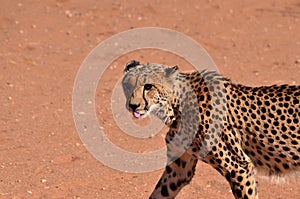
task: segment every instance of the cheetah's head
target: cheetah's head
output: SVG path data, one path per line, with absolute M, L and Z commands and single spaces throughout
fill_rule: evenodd
M 126 98 L 126 105 L 127 109 L 131 112 L 135 118 L 142 118 L 147 116 L 150 112 L 154 113 L 168 125 L 174 117 L 174 113 L 172 107 L 174 81 L 176 76 L 179 72 L 177 66 L 170 68 L 157 64 L 141 64 L 136 61 L 132 61 L 126 65 L 124 78 L 122 82 L 123 88 Z

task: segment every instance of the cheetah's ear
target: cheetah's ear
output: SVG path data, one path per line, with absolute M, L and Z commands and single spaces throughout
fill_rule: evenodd
M 136 66 L 140 65 L 140 62 L 135 60 L 133 60 L 127 63 L 124 71 L 127 72 L 132 68 L 136 67 Z
M 165 76 L 170 76 L 176 72 L 177 70 L 178 72 L 178 66 L 176 66 L 178 65 L 174 66 L 170 68 L 166 68 L 165 71 Z

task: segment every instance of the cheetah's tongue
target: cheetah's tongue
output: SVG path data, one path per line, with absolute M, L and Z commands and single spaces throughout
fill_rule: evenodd
M 140 113 L 137 112 L 133 112 L 133 114 L 135 118 L 139 118 L 140 117 Z

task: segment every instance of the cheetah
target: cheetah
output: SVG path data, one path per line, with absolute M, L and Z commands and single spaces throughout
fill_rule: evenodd
M 258 199 L 255 175 L 255 170 L 265 170 L 271 175 L 283 176 L 300 170 L 300 102 L 300 86 L 282 85 L 251 87 L 233 83 L 228 79 L 213 71 L 207 71 L 187 73 L 179 72 L 178 66 L 170 67 L 159 64 L 141 64 L 137 61 L 131 61 L 126 65 L 122 84 L 126 99 L 127 108 L 132 114 L 134 118 L 144 118 L 151 112 L 161 119 L 169 128 L 165 140 L 167 147 L 167 156 L 168 162 L 162 175 L 150 197 L 151 199 L 166 198 L 175 198 L 181 189 L 191 181 L 195 173 L 195 169 L 198 159 L 210 165 L 226 178 L 230 185 L 233 194 L 236 199 Z

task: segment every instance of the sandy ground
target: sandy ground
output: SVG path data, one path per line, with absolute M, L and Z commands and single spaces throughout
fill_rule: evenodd
M 276 84 L 300 84 L 300 2 L 296 0 L 282 1 L 262 1 L 256 0 L 246 1 L 232 0 L 226 1 L 218 0 L 164 1 L 160 0 L 148 1 L 110 1 L 106 0 L 96 1 L 55 0 L 33 1 L 0 0 L 0 102 L 1 106 L 0 125 L 0 198 L 148 198 L 163 170 L 135 174 L 122 172 L 105 166 L 94 158 L 85 148 L 76 130 L 72 113 L 72 91 L 77 72 L 84 59 L 95 46 L 109 37 L 122 31 L 140 27 L 160 27 L 172 29 L 184 33 L 197 41 L 209 52 L 222 74 L 236 82 L 252 86 Z M 152 50 L 142 50 L 124 56 L 114 61 L 105 74 L 97 88 L 96 103 L 97 117 L 111 141 L 125 150 L 137 152 L 144 152 L 163 145 L 163 135 L 159 135 L 152 139 L 136 139 L 125 134 L 116 126 L 112 116 L 110 104 L 112 88 L 121 77 L 124 64 L 131 59 L 138 59 L 144 62 L 154 62 L 172 65 L 181 65 L 181 71 L 188 67 L 185 61 L 169 53 Z M 182 190 L 178 198 L 192 198 L 223 199 L 232 198 L 228 184 L 218 173 L 203 163 L 197 165 L 197 173 L 191 184 Z M 285 199 L 300 199 L 299 180 L 281 184 L 275 184 L 262 178 L 258 178 L 258 186 L 260 198 Z

